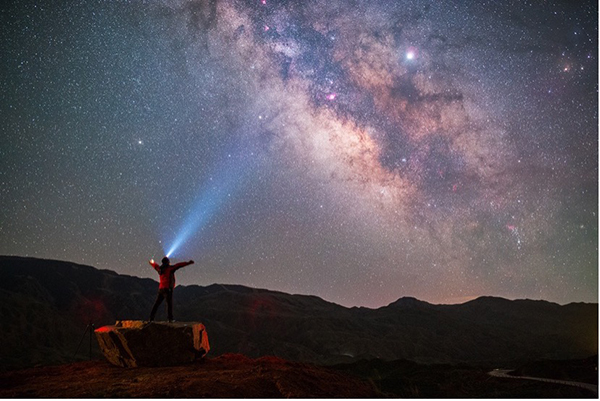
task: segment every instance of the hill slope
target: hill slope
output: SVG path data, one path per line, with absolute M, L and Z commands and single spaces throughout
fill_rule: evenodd
M 378 358 L 386 360 L 406 359 L 422 362 L 456 363 L 461 362 L 477 363 L 518 360 L 583 358 L 597 353 L 598 304 L 571 304 L 563 306 L 549 302 L 524 300 L 512 301 L 499 298 L 485 297 L 459 305 L 433 305 L 411 298 L 403 298 L 380 309 L 346 308 L 312 296 L 294 295 L 239 286 L 214 284 L 210 286 L 178 286 L 175 292 L 175 318 L 181 321 L 202 321 L 208 329 L 212 357 L 228 353 L 241 353 L 251 357 L 273 355 L 290 360 L 324 364 L 342 363 L 362 359 Z M 147 319 L 156 294 L 157 283 L 153 280 L 133 277 L 66 262 L 4 256 L 0 258 L 0 324 L 4 338 L 0 346 L 0 357 L 3 369 L 45 364 L 70 362 L 87 324 L 92 321 L 97 327 L 123 319 Z M 163 309 L 156 318 L 165 318 Z

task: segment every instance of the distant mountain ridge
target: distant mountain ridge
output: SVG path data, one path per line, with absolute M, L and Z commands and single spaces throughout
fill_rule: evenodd
M 206 326 L 211 345 L 210 357 L 232 352 L 254 357 L 272 355 L 291 360 L 321 364 L 333 364 L 376 358 L 386 360 L 407 359 L 419 362 L 472 363 L 495 361 L 584 358 L 597 353 L 598 335 L 598 304 L 574 303 L 562 306 L 551 302 L 482 297 L 459 305 L 436 305 L 406 297 L 378 309 L 356 307 L 348 308 L 325 301 L 315 296 L 298 295 L 234 285 L 213 284 L 208 286 L 178 286 L 175 295 L 175 318 L 180 321 L 202 321 Z M 155 280 L 134 277 L 67 262 L 0 255 L 0 326 L 3 337 L 0 347 L 0 369 L 70 362 L 88 322 L 98 327 L 123 319 L 147 319 L 156 294 L 157 284 Z M 76 358 L 81 359 L 86 355 L 83 347 Z M 162 307 L 157 318 L 165 319 Z M 95 346 L 94 355 L 99 356 Z

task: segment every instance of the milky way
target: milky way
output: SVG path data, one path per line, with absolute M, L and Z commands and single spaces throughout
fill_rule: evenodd
M 597 301 L 598 119 L 598 11 L 595 2 L 566 2 L 291 1 L 84 1 L 65 4 L 28 2 L 2 6 L 2 113 L 0 253 L 69 260 L 143 277 L 155 277 L 146 260 L 163 256 L 184 226 L 192 230 L 173 255 L 174 260 L 194 259 L 197 264 L 178 272 L 179 284 L 233 283 L 317 296 L 345 305 L 381 306 L 405 295 L 436 303 L 458 303 L 483 295 L 551 300 L 556 302 Z

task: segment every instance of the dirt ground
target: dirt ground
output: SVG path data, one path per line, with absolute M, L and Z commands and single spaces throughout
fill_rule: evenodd
M 213 359 L 206 359 L 184 366 L 152 368 L 123 368 L 114 366 L 103 360 L 76 363 L 65 365 L 33 368 L 0 373 L 0 398 L 26 397 L 31 398 L 45 397 L 58 398 L 123 398 L 127 397 L 156 398 L 172 397 L 179 398 L 308 398 L 322 397 L 371 398 L 382 396 L 371 385 L 353 376 L 322 367 L 290 362 L 274 357 L 251 359 L 239 354 L 226 354 Z

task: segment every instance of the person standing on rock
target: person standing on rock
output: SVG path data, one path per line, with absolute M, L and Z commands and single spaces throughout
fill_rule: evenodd
M 160 266 L 153 259 L 149 261 L 150 265 L 159 273 L 160 280 L 158 294 L 150 315 L 150 321 L 153 321 L 158 308 L 164 299 L 166 299 L 167 305 L 168 318 L 169 322 L 173 322 L 173 313 L 172 309 L 173 297 L 173 292 L 175 285 L 175 271 L 183 267 L 194 263 L 194 261 L 184 262 L 179 263 L 172 266 L 170 265 L 170 261 L 168 257 L 164 257 Z

